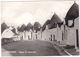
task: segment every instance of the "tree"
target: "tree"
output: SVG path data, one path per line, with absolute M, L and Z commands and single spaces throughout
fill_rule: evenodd
M 4 22 L 1 24 L 1 34 L 2 34 L 4 30 L 8 28 L 7 24 Z

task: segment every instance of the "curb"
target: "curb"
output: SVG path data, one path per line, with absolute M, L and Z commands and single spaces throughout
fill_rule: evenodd
M 71 56 L 73 55 L 68 52 L 62 47 L 57 44 L 56 44 L 60 49 L 64 51 L 67 55 Z
M 65 50 L 64 51 L 70 56 L 72 56 L 70 53 Z
M 60 48 L 58 48 L 54 47 L 57 49 L 60 55 L 65 55 L 60 53 L 62 52 L 59 51 L 60 49 L 61 51 L 66 53 L 68 56 L 72 56 L 72 54 L 71 54 L 65 50 L 62 46 L 59 45 L 54 42 L 51 42 L 53 45 L 53 43 L 57 46 Z

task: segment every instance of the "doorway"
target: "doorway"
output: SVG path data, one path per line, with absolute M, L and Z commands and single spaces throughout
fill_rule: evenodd
M 79 33 L 77 28 L 76 30 L 76 44 L 79 49 Z
M 36 40 L 37 38 L 37 33 L 36 35 Z
M 52 40 L 52 33 L 51 35 L 51 42 Z
M 62 33 L 62 42 L 63 40 L 63 31 Z
M 54 41 L 55 39 L 55 35 L 53 35 Z

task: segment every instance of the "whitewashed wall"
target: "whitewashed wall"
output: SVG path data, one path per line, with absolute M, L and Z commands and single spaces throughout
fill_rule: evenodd
M 49 40 L 50 36 L 49 29 L 45 29 L 42 33 L 42 39 L 45 40 Z
M 79 17 L 75 19 L 75 25 L 74 23 L 75 29 L 75 30 L 78 29 L 78 34 L 79 36 Z M 77 44 L 76 45 L 77 41 L 76 40 L 78 39 L 75 39 L 75 49 L 78 49 Z M 80 37 L 78 37 L 78 38 L 79 38 Z
M 68 28 L 67 31 L 67 40 L 66 44 L 69 45 L 75 45 L 75 40 L 76 32 L 74 28 Z
M 31 31 L 24 31 L 24 40 L 29 40 L 30 39 L 31 40 L 32 39 L 31 35 Z
M 20 36 L 16 35 L 15 35 L 13 39 L 15 41 L 20 41 Z
M 79 18 L 78 18 L 76 19 L 75 19 L 74 23 L 74 27 L 72 28 L 70 28 L 66 26 L 66 32 L 65 30 L 66 37 L 65 35 L 66 40 L 66 44 L 69 45 L 75 45 L 76 47 L 76 29 L 79 29 Z
M 57 40 L 57 28 L 52 28 L 54 29 L 45 29 L 42 33 L 42 39 L 45 40 L 51 40 L 51 34 L 52 36 L 52 40 L 54 40 L 54 34 L 55 36 L 55 40 Z
M 60 43 L 64 41 L 64 25 L 61 25 L 60 29 L 57 25 L 57 41 L 60 41 Z M 62 34 L 63 32 L 63 36 Z M 63 37 L 63 41 L 62 39 Z
M 61 28 L 57 27 L 57 41 L 62 41 L 62 32 Z
M 52 34 L 52 40 L 57 40 L 57 28 L 54 28 L 49 30 L 50 37 L 50 39 Z M 55 39 L 54 37 L 55 34 Z
M 19 32 L 20 36 L 19 34 L 20 38 L 20 40 L 23 40 L 24 38 L 24 32 Z
M 44 31 L 42 31 L 42 40 L 45 40 L 44 33 Z
M 28 40 L 28 36 L 29 32 L 27 31 L 25 31 L 25 40 Z
M 37 34 L 37 39 L 41 40 L 42 39 L 41 36 L 41 31 L 38 31 Z
M 32 39 L 35 40 L 36 40 L 36 33 L 34 31 L 32 34 Z
M 75 19 L 75 25 L 74 23 L 75 29 L 79 29 L 79 17 Z

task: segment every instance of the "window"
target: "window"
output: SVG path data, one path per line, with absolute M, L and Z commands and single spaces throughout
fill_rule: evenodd
M 73 22 L 73 20 L 68 20 L 68 26 L 72 26 Z

